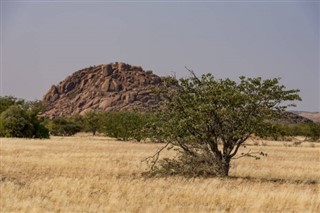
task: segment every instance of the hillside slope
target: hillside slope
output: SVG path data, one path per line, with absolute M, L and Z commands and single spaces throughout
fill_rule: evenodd
M 83 114 L 89 111 L 110 111 L 132 109 L 149 109 L 155 107 L 161 99 L 159 95 L 152 92 L 153 88 L 161 87 L 164 86 L 163 79 L 149 71 L 144 71 L 140 66 L 132 66 L 128 64 L 115 62 L 117 63 L 104 64 L 83 69 L 76 72 L 69 76 L 57 85 L 53 85 L 45 95 L 43 99 L 48 104 L 47 111 L 43 114 L 48 117 L 67 116 L 78 113 Z
M 309 119 L 315 122 L 320 122 L 320 112 L 314 112 L 298 111 L 294 111 L 292 112 L 298 115 Z

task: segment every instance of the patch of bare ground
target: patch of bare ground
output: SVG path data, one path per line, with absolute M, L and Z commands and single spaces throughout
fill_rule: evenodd
M 265 152 L 269 155 L 258 160 L 250 158 L 241 158 L 233 161 L 229 178 L 198 178 L 188 179 L 180 177 L 156 178 L 144 179 L 140 174 L 148 168 L 141 161 L 152 154 L 163 145 L 161 144 L 122 142 L 103 137 L 77 136 L 79 137 L 54 137 L 48 140 L 12 139 L 1 139 L 0 154 L 1 159 L 0 176 L 1 193 L 0 198 L 0 212 L 7 212 L 320 212 L 320 169 L 319 160 L 320 148 L 317 144 L 313 146 L 302 144 L 298 146 L 287 147 L 278 142 L 270 142 L 264 141 L 265 145 L 255 145 L 249 142 L 247 147 L 242 149 L 240 153 L 248 150 Z M 169 156 L 173 154 L 168 152 L 161 156 Z

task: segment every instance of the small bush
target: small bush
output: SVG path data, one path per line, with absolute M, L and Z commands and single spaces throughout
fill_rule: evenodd
M 100 124 L 99 131 L 107 135 L 108 136 L 116 138 L 120 140 L 127 141 L 133 139 L 139 141 L 146 139 L 147 135 L 145 131 L 145 127 L 148 122 L 148 115 L 136 112 L 128 111 L 123 111 L 121 112 L 111 112 L 105 113 L 100 116 Z
M 300 141 L 295 141 L 295 143 L 294 141 L 292 145 L 296 147 L 301 145 L 303 143 Z
M 201 177 L 220 176 L 220 172 L 219 167 L 213 156 L 208 156 L 209 153 L 204 153 L 196 157 L 184 153 L 180 153 L 179 157 L 173 159 L 165 158 L 157 162 L 157 163 L 150 171 L 143 173 L 144 176 L 149 177 L 157 177 L 178 176 L 182 176 L 191 178 L 196 177 Z
M 82 125 L 77 123 L 70 118 L 66 118 L 58 117 L 48 122 L 47 126 L 51 135 L 60 136 L 69 136 L 73 135 L 78 132 L 80 132 L 82 128 L 81 126 Z

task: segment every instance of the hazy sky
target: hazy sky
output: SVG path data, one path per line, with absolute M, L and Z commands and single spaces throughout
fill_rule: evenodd
M 302 102 L 298 103 L 297 110 L 320 111 L 320 64 L 319 59 L 320 35 L 320 3 L 316 1 L 224 1 L 199 2 L 177 1 L 173 2 L 165 1 L 152 2 L 148 1 L 124 1 L 120 2 L 112 1 L 5 1 L 1 1 L 1 95 L 12 95 L 30 100 L 41 99 L 52 84 L 57 84 L 69 75 L 78 70 L 93 65 L 121 61 L 134 65 L 140 65 L 146 70 L 152 70 L 159 75 L 171 75 L 174 71 L 178 77 L 189 75 L 184 66 L 189 67 L 199 74 L 211 72 L 218 78 L 230 78 L 235 80 L 242 75 L 253 77 L 260 76 L 264 78 L 281 77 L 281 82 L 289 89 L 301 89 Z

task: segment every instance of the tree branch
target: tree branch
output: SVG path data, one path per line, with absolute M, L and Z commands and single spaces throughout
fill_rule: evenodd
M 195 157 L 197 156 L 197 154 L 191 150 L 177 138 L 176 140 L 181 148 L 185 151 L 191 155 Z
M 232 159 L 238 159 L 244 157 L 252 157 L 256 159 L 256 160 L 260 159 L 260 157 L 256 155 L 267 156 L 267 154 L 263 152 L 251 152 L 251 148 L 247 153 L 241 153 L 241 156 L 234 158 Z
M 248 139 L 250 135 L 248 135 L 244 138 L 242 139 L 238 139 L 240 140 L 236 143 L 236 147 L 233 153 L 230 154 L 230 156 L 231 158 L 235 156 L 237 154 L 239 147 L 240 149 L 241 144 L 242 144 Z
M 218 158 L 220 160 L 222 159 L 222 155 L 218 148 L 217 141 L 216 143 L 210 142 L 212 141 L 207 141 L 207 142 L 209 145 L 211 150 L 217 159 Z
M 167 142 L 166 145 L 161 148 L 152 156 L 150 156 L 146 158 L 143 160 L 142 161 L 142 162 L 147 161 L 150 159 L 152 159 L 152 164 L 150 170 L 154 170 L 153 169 L 159 158 L 160 152 L 164 150 L 166 148 L 171 144 L 171 142 Z
M 185 70 L 186 68 L 196 80 L 199 85 L 203 84 L 201 82 L 201 81 L 196 75 L 194 71 L 190 69 L 185 66 Z

